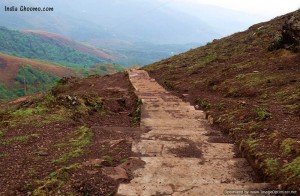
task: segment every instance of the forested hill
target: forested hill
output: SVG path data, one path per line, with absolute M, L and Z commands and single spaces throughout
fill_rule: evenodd
M 24 58 L 20 58 L 3 54 L 0 54 L 0 101 L 7 100 L 30 94 L 49 89 L 61 77 L 66 76 L 74 75 L 75 73 L 72 69 L 47 63 L 41 61 L 37 61 Z
M 11 55 L 20 57 L 24 57 L 34 59 L 39 59 L 48 61 L 70 67 L 89 67 L 98 64 L 109 62 L 111 62 L 111 57 L 101 52 L 96 49 L 76 42 L 69 39 L 64 39 L 67 40 L 63 42 L 61 36 L 60 39 L 54 38 L 53 34 L 48 34 L 44 33 L 44 35 L 52 35 L 52 37 L 48 36 L 42 36 L 41 34 L 16 31 L 8 29 L 4 27 L 0 27 L 0 52 Z

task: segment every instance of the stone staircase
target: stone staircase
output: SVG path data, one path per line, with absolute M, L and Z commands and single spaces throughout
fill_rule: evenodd
M 145 162 L 145 166 L 139 169 L 134 172 L 134 179 L 128 184 L 121 184 L 118 189 L 117 195 L 122 196 L 139 196 L 162 195 L 183 196 L 188 195 L 197 196 L 204 195 L 206 196 L 229 195 L 230 191 L 235 191 L 233 195 L 245 195 L 245 190 L 261 190 L 267 187 L 269 184 L 260 183 L 256 183 L 254 179 L 255 175 L 252 169 L 244 158 L 237 158 L 234 149 L 234 145 L 229 143 L 211 143 L 209 140 L 212 130 L 208 128 L 206 120 L 203 112 L 195 109 L 177 97 L 172 95 L 162 87 L 153 79 L 151 79 L 146 71 L 140 70 L 130 70 L 129 75 L 130 79 L 136 91 L 137 96 L 142 100 L 142 110 L 141 127 L 151 130 L 141 136 L 141 140 L 133 143 L 132 150 L 140 156 L 138 158 Z

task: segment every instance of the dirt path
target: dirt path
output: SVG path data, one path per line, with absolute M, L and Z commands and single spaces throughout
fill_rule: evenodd
M 234 145 L 227 143 L 209 143 L 211 136 L 216 133 L 208 128 L 202 111 L 195 110 L 193 106 L 172 95 L 159 85 L 155 80 L 150 78 L 147 72 L 140 70 L 134 70 L 129 72 L 129 76 L 138 96 L 142 101 L 142 111 L 141 126 L 150 130 L 150 131 L 142 135 L 141 140 L 133 144 L 132 150 L 138 154 L 145 163 L 144 168 L 137 169 L 134 173 L 134 179 L 128 184 L 120 184 L 117 195 L 143 196 L 152 195 L 223 195 L 225 189 L 250 190 L 260 190 L 268 185 L 261 183 L 255 183 L 254 173 L 244 158 L 237 158 L 234 151 Z

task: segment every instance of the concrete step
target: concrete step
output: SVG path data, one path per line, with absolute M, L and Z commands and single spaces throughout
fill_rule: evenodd
M 141 137 L 145 139 L 156 139 L 169 137 L 168 138 L 174 137 L 174 140 L 178 140 L 178 137 L 176 136 L 182 136 L 179 138 L 183 138 L 188 139 L 192 137 L 194 137 L 195 138 L 191 140 L 194 141 L 197 139 L 199 139 L 199 143 L 200 142 L 206 139 L 207 141 L 208 137 L 207 135 L 206 137 L 207 131 L 202 127 L 192 127 L 188 128 L 184 127 L 176 127 L 170 128 L 166 126 L 167 127 L 149 127 L 150 131 L 142 135 Z
M 197 143 L 188 139 L 182 138 L 178 140 L 168 140 L 170 141 L 162 140 L 143 140 L 133 143 L 132 148 L 133 152 L 137 153 L 142 156 L 165 157 L 194 157 L 208 159 L 230 159 L 235 157 L 234 148 L 234 144 L 220 144 L 206 143 L 197 141 Z
M 203 124 L 200 123 L 199 120 L 195 119 L 183 119 L 185 118 L 180 119 L 172 118 L 154 118 L 156 119 L 150 118 L 143 118 L 141 121 L 141 126 L 154 127 L 168 127 L 173 128 L 171 127 L 176 127 L 180 126 L 188 128 L 194 128 L 203 127 Z
M 192 114 L 189 112 L 184 112 L 180 110 L 162 110 L 164 111 L 158 110 L 152 110 L 145 112 L 147 118 L 157 119 L 158 118 L 160 119 L 165 118 L 182 119 L 192 119 L 197 120 L 199 121 L 204 120 L 205 116 L 204 113 L 196 113 Z
M 161 105 L 160 103 L 156 103 L 150 104 L 144 103 L 146 104 L 143 104 L 146 110 L 161 110 L 159 111 L 166 110 L 177 110 L 181 111 L 190 112 L 195 110 L 194 106 L 188 105 L 180 105 L 180 108 L 179 106 L 174 104 L 175 105 L 170 105 L 164 104 L 166 105 Z
M 200 184 L 215 183 L 242 183 L 253 182 L 252 178 L 254 175 L 253 170 L 249 166 L 245 159 L 210 159 L 206 160 L 197 158 L 152 157 L 140 157 L 146 163 L 144 168 L 141 168 L 133 172 L 135 177 L 131 182 L 132 183 L 158 184 L 162 185 L 166 185 L 171 184 L 183 186 L 196 186 Z
M 236 158 L 234 144 L 225 143 L 225 138 L 218 132 L 213 131 L 208 128 L 204 112 L 197 110 L 188 103 L 184 102 L 179 98 L 172 95 L 149 77 L 148 73 L 142 70 L 135 70 L 130 72 L 130 80 L 137 91 L 136 94 L 142 101 L 142 112 L 141 127 L 151 131 L 141 134 L 141 140 L 133 143 L 132 149 L 145 163 L 144 167 L 138 169 L 133 172 L 134 179 L 128 184 L 120 184 L 117 195 L 136 196 L 168 195 L 179 196 L 183 195 L 200 196 L 204 195 L 213 196 L 223 195 L 232 189 L 241 192 L 231 192 L 235 195 L 257 195 L 255 192 L 249 193 L 245 190 L 259 190 L 267 187 L 267 184 L 259 183 L 255 183 L 255 174 L 245 159 L 241 158 Z

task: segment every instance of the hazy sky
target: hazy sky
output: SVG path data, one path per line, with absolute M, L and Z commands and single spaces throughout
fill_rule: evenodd
M 289 12 L 294 11 L 299 8 L 300 8 L 300 0 L 171 0 L 174 2 L 186 4 L 188 3 L 199 4 L 205 4 L 214 5 L 231 9 L 249 13 L 252 14 L 259 15 L 264 17 L 269 18 L 285 14 Z

